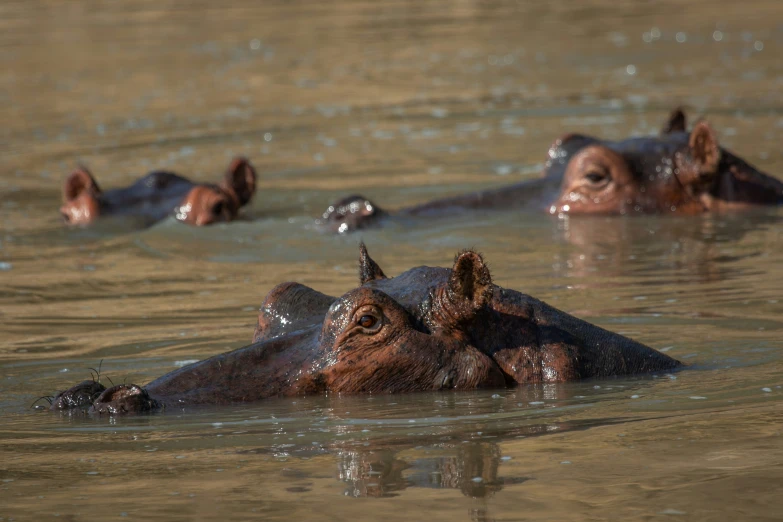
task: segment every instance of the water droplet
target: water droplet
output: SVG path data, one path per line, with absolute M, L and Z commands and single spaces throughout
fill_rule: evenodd
M 501 165 L 497 167 L 496 166 L 495 170 L 497 174 L 503 176 L 507 175 L 511 173 L 513 169 L 513 167 L 509 165 Z

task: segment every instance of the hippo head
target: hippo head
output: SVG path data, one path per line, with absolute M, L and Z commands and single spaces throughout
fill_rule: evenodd
M 779 204 L 783 202 L 783 183 L 762 173 L 719 146 L 715 133 L 708 123 L 700 121 L 687 133 L 684 111 L 677 109 L 671 115 L 660 136 L 629 139 L 619 142 L 606 141 L 582 135 L 570 134 L 558 139 L 550 149 L 545 174 L 562 178 L 559 194 L 547 209 L 553 214 L 608 214 L 663 213 L 691 214 L 751 204 Z
M 352 195 L 341 199 L 329 206 L 323 214 L 321 219 L 316 220 L 316 224 L 320 225 L 330 232 L 335 232 L 343 234 L 356 230 L 373 226 L 382 218 L 387 214 L 371 201 L 363 196 L 359 195 Z
M 671 133 L 658 138 L 643 138 L 626 140 L 622 142 L 609 142 L 578 135 L 568 135 L 555 142 L 549 156 L 566 159 L 559 196 L 550 206 L 550 213 L 566 213 L 615 214 L 672 212 L 695 213 L 705 210 L 704 196 L 708 193 L 712 182 L 718 174 L 721 155 L 714 132 L 706 122 L 699 122 L 689 135 L 681 132 Z M 572 149 L 564 154 L 563 149 Z
M 222 181 L 218 184 L 195 184 L 171 172 L 155 171 L 142 178 L 129 187 L 103 192 L 87 168 L 79 167 L 66 180 L 63 186 L 63 202 L 60 211 L 65 222 L 72 225 L 84 225 L 92 223 L 104 215 L 150 214 L 160 219 L 170 213 L 173 207 L 176 219 L 189 224 L 202 225 L 220 221 L 229 221 L 236 218 L 239 208 L 249 202 L 255 190 L 256 173 L 251 164 L 244 158 L 237 158 L 232 161 Z
M 256 181 L 256 172 L 247 159 L 243 158 L 237 158 L 232 161 L 227 170 L 222 181 L 216 185 L 197 185 L 190 190 L 175 210 L 175 218 L 179 221 L 193 225 L 202 226 L 217 222 L 227 222 L 236 219 L 240 208 L 250 201 L 255 191 Z
M 302 392 L 325 391 L 345 393 L 368 392 L 391 392 L 512 386 L 520 383 L 568 381 L 588 377 L 646 372 L 677 367 L 676 361 L 634 341 L 579 320 L 527 295 L 493 285 L 488 267 L 480 254 L 467 249 L 457 255 L 452 268 L 417 267 L 390 279 L 370 257 L 362 243 L 360 247 L 360 286 L 335 300 L 302 285 L 287 283 L 272 290 L 261 308 L 254 340 L 258 342 L 279 342 L 289 336 L 311 330 L 316 355 L 297 370 L 287 367 L 288 372 L 298 377 L 289 384 Z

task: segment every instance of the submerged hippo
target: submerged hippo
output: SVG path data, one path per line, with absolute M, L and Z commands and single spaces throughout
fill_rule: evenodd
M 222 180 L 217 184 L 198 184 L 171 172 L 163 171 L 154 171 L 127 187 L 103 192 L 90 172 L 81 166 L 67 178 L 63 186 L 63 204 L 60 211 L 66 223 L 74 225 L 82 225 L 92 223 L 100 217 L 108 215 L 139 218 L 149 223 L 154 223 L 173 213 L 179 221 L 198 226 L 235 219 L 240 208 L 249 202 L 255 191 L 257 173 L 246 158 L 236 158 L 231 162 Z
M 659 137 L 634 138 L 616 142 L 575 134 L 568 134 L 555 141 L 549 150 L 543 177 L 500 188 L 446 198 L 400 209 L 392 213 L 386 212 L 363 196 L 355 195 L 342 199 L 329 207 L 318 222 L 328 230 L 341 233 L 377 225 L 390 218 L 418 218 L 462 212 L 470 210 L 523 208 L 543 210 L 552 214 L 606 214 L 663 213 L 694 214 L 709 211 L 724 211 L 756 205 L 783 205 L 783 182 L 762 172 L 720 146 L 712 128 L 704 121 L 697 123 L 690 133 L 686 132 L 685 114 L 679 109 L 673 112 Z
M 458 253 L 452 269 L 419 267 L 389 279 L 360 245 L 360 286 L 336 299 L 296 283 L 284 283 L 271 290 L 261 307 L 253 344 L 173 371 L 142 387 L 123 384 L 106 389 L 98 382 L 86 381 L 56 395 L 51 408 L 57 410 L 89 405 L 94 413 L 124 413 L 201 404 L 214 405 L 254 401 L 270 397 L 328 393 L 392 393 L 431 390 L 511 387 L 524 383 L 570 381 L 578 379 L 671 370 L 681 363 L 640 343 L 575 318 L 523 293 L 495 286 L 480 254 L 469 250 Z

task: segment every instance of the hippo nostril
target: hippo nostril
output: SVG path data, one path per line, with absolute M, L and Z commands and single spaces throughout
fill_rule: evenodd
M 218 201 L 212 208 L 212 211 L 213 215 L 221 215 L 223 211 L 224 207 L 224 203 L 222 201 Z
M 61 212 L 61 215 L 65 223 L 70 223 L 70 216 L 65 212 Z

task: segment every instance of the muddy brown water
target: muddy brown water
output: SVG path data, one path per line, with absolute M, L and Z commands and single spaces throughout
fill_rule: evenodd
M 0 520 L 209 520 L 601 520 L 779 520 L 783 507 L 783 256 L 780 209 L 735 216 L 569 219 L 499 212 L 336 237 L 314 231 L 311 220 L 339 195 L 361 191 L 388 208 L 536 176 L 550 143 L 566 130 L 614 138 L 655 133 L 670 108 L 679 103 L 713 123 L 722 142 L 768 172 L 783 174 L 783 9 L 778 0 L 735 2 L 481 2 L 347 1 L 337 2 L 78 2 L 5 0 L 0 6 L 0 109 L 0 418 Z M 474 245 L 486 255 L 497 283 L 527 292 L 571 313 L 664 350 L 690 365 L 678 374 L 480 392 L 283 399 L 236 407 L 119 418 L 56 415 L 29 408 L 36 398 L 81 381 L 102 361 L 103 379 L 142 383 L 186 363 L 249 343 L 259 302 L 274 284 L 292 279 L 337 296 L 356 286 L 357 244 L 360 236 L 388 275 L 419 265 L 448 265 L 457 250 Z M 237 153 L 250 157 L 260 173 L 259 190 L 243 221 L 199 230 L 168 221 L 142 231 L 111 220 L 91 229 L 65 230 L 58 215 L 60 181 L 77 162 L 88 164 L 104 187 L 119 186 L 154 168 L 171 168 L 200 180 L 212 180 Z

